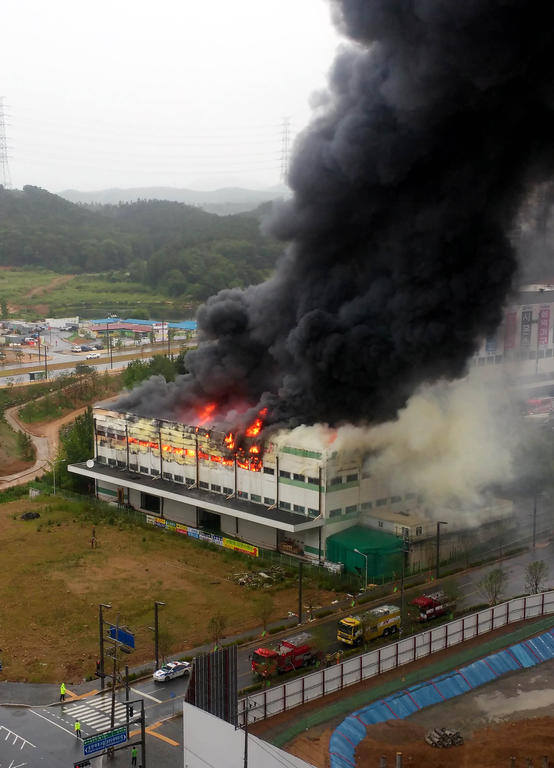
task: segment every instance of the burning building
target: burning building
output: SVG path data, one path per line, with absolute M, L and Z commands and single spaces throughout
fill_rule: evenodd
M 99 499 L 142 511 L 148 523 L 257 556 L 260 548 L 303 557 L 315 563 L 342 563 L 351 571 L 361 564 L 352 551 L 345 555 L 342 538 L 356 534 L 356 547 L 372 558 L 368 576 L 374 579 L 390 576 L 397 569 L 403 539 L 409 539 L 412 545 L 406 564 L 423 568 L 433 563 L 435 552 L 432 542 L 436 525 L 423 506 L 423 498 L 394 488 L 394 478 L 371 475 L 365 463 L 366 452 L 334 444 L 333 431 L 311 431 L 309 440 L 297 430 L 264 431 L 262 410 L 240 436 L 208 424 L 213 413 L 210 407 L 199 413 L 194 425 L 166 419 L 147 418 L 97 405 L 94 410 L 94 459 L 68 467 L 73 472 L 93 479 Z M 443 556 L 446 560 L 457 546 L 455 525 L 444 537 Z
M 245 429 L 240 448 L 235 445 L 233 435 L 209 426 L 142 417 L 97 406 L 94 410 L 95 456 L 86 463 L 71 465 L 70 471 L 94 479 L 98 498 L 143 510 L 150 522 L 178 529 L 199 539 L 208 531 L 233 540 L 237 548 L 246 551 L 260 547 L 303 556 L 320 563 L 326 559 L 326 542 L 329 537 L 360 522 L 375 506 L 416 510 L 419 501 L 414 494 L 394 496 L 389 488 L 376 482 L 363 468 L 363 458 L 355 452 L 338 451 L 331 445 L 318 443 L 308 447 L 289 438 L 295 432 L 278 432 L 260 439 L 263 415 Z

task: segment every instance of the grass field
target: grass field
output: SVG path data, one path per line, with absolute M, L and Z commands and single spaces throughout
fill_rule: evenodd
M 16 472 L 24 470 L 33 465 L 34 460 L 25 460 L 22 454 L 21 447 L 15 432 L 3 419 L 0 419 L 0 475 L 9 475 Z
M 160 611 L 160 640 L 164 653 L 180 651 L 211 640 L 208 625 L 210 618 L 220 611 L 227 620 L 227 635 L 259 626 L 258 609 L 261 593 L 238 586 L 226 578 L 234 573 L 247 570 L 247 562 L 233 552 L 221 550 L 149 527 L 122 521 L 115 510 L 100 511 L 92 505 L 39 496 L 35 499 L 23 499 L 0 505 L 0 537 L 2 544 L 0 579 L 2 598 L 0 605 L 0 645 L 2 649 L 3 679 L 36 682 L 76 682 L 93 674 L 98 653 L 98 603 L 111 603 L 113 608 L 105 618 L 128 625 L 136 634 L 136 651 L 124 660 L 132 667 L 153 658 L 153 603 L 159 599 L 167 604 Z M 273 620 L 286 617 L 288 610 L 294 610 L 297 598 L 295 581 L 287 585 L 270 589 L 274 602 Z M 335 593 L 311 591 L 312 599 L 320 605 L 331 602 Z M 38 510 L 41 518 L 28 521 L 21 520 L 20 515 L 27 510 Z M 94 525 L 99 547 L 92 549 L 90 542 Z
M 74 275 L 63 281 L 58 273 L 39 269 L 2 269 L 0 273 L 0 297 L 7 300 L 14 314 L 31 319 L 48 316 L 64 316 L 97 317 L 112 312 L 126 316 L 151 317 L 163 319 L 180 319 L 193 316 L 194 308 L 178 299 L 171 299 L 161 293 L 150 290 L 148 286 L 133 281 L 127 273 L 120 272 Z

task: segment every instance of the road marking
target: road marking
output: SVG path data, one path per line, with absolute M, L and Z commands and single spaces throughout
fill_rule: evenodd
M 73 731 L 71 731 L 68 729 L 58 724 L 41 714 L 32 709 L 30 709 L 31 712 L 37 716 L 45 720 L 49 723 L 56 726 L 57 727 L 73 736 L 74 735 Z
M 6 731 L 6 735 L 3 741 L 7 741 L 13 735 L 13 741 L 11 742 L 14 747 L 19 739 L 22 743 L 20 749 L 21 751 L 25 746 L 27 744 L 36 749 L 36 746 L 26 739 L 24 737 L 20 736 L 6 727 L 4 726 L 0 726 L 0 731 Z
M 156 703 L 162 703 L 162 700 L 159 699 L 143 691 L 133 688 L 129 689 L 141 697 L 143 696 L 155 702 Z
M 175 741 L 172 739 L 162 734 L 156 732 L 155 730 L 163 724 L 162 720 L 157 722 L 145 728 L 145 733 L 155 737 L 173 746 L 179 746 L 179 742 Z M 138 729 L 129 733 L 129 738 L 140 734 L 142 730 Z
M 95 695 L 99 693 L 99 689 L 95 689 L 86 693 L 79 695 L 72 694 L 73 699 L 72 697 L 71 701 L 81 700 Z

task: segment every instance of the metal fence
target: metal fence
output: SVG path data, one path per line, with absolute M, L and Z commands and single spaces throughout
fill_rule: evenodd
M 250 723 L 265 719 L 347 687 L 463 642 L 490 632 L 505 625 L 554 613 L 554 590 L 534 595 L 516 598 L 430 629 L 313 673 L 252 694 L 239 700 L 239 720 L 243 726 L 245 715 Z

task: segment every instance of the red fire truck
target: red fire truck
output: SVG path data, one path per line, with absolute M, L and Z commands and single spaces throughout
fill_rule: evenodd
M 417 616 L 417 620 L 421 622 L 427 621 L 450 612 L 455 608 L 455 602 L 451 600 L 441 591 L 424 594 L 412 600 L 410 604 L 416 608 Z
M 260 678 L 266 678 L 292 671 L 301 667 L 315 664 L 322 656 L 322 652 L 316 647 L 314 637 L 307 633 L 302 633 L 280 641 L 276 648 L 267 648 L 261 647 L 255 650 L 252 656 L 252 672 Z

